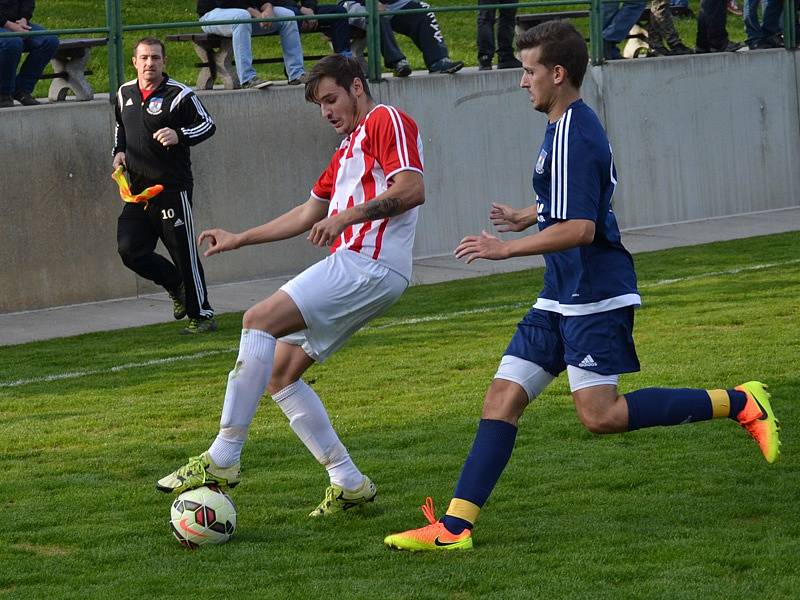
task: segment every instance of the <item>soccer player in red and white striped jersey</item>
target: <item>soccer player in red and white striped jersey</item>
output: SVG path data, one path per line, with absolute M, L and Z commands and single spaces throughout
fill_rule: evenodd
M 305 87 L 306 99 L 319 105 L 322 115 L 337 132 L 346 136 L 313 187 L 309 200 L 267 223 L 238 234 L 214 228 L 201 233 L 198 242 L 208 241 L 207 256 L 253 244 L 282 240 L 307 232 L 310 243 L 331 248 L 331 254 L 286 283 L 280 290 L 245 312 L 238 359 L 229 375 L 219 433 L 209 449 L 155 484 L 158 490 L 177 493 L 212 482 L 227 488 L 239 484 L 240 453 L 262 394 L 268 390 L 303 443 L 329 473 L 330 484 L 322 501 L 309 516 L 326 516 L 373 500 L 377 492 L 374 483 L 359 471 L 333 429 L 321 400 L 300 377 L 315 362 L 322 362 L 349 339 L 364 324 L 390 307 L 408 286 L 418 208 L 424 201 L 422 141 L 414 120 L 394 107 L 374 103 L 358 62 L 336 54 L 325 58 L 315 66 Z

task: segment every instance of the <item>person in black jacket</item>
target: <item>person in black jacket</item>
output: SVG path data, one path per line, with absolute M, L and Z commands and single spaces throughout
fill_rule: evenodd
M 44 69 L 58 48 L 59 42 L 57 36 L 48 35 L 44 36 L 0 38 L 0 108 L 12 107 L 15 100 L 26 106 L 41 104 L 31 96 L 36 83 L 40 79 Z M 0 0 L 0 32 L 15 32 L 38 31 L 45 28 L 30 22 L 35 6 L 35 0 Z M 23 52 L 29 53 L 17 75 L 17 68 Z
M 214 121 L 190 88 L 172 79 L 164 72 L 165 50 L 162 42 L 154 38 L 143 38 L 134 47 L 133 61 L 138 78 L 122 85 L 116 94 L 116 122 L 113 167 L 123 166 L 129 176 L 131 192 L 136 195 L 148 187 L 161 184 L 165 189 L 146 204 L 126 203 L 119 218 L 117 232 L 118 250 L 124 264 L 140 276 L 164 287 L 172 298 L 175 318 L 180 320 L 188 314 L 190 323 L 182 332 L 188 334 L 214 331 L 216 327 L 213 311 L 208 301 L 203 269 L 197 253 L 192 214 L 192 192 L 193 182 L 189 148 L 211 137 L 215 131 Z M 167 249 L 173 262 L 154 252 L 159 238 Z

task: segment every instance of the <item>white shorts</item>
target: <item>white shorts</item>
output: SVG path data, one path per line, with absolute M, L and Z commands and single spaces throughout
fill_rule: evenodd
M 323 362 L 347 341 L 349 337 L 370 320 L 384 312 L 398 299 L 408 286 L 408 281 L 398 273 L 376 261 L 349 250 L 342 250 L 334 253 L 300 273 L 280 288 L 291 297 L 303 316 L 308 329 L 279 338 L 286 343 L 301 346 L 308 356 L 318 362 Z

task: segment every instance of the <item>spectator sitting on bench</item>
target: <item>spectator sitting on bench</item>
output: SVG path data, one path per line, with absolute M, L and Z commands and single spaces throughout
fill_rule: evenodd
M 261 88 L 267 86 L 271 83 L 258 77 L 253 66 L 251 37 L 255 32 L 255 23 L 242 23 L 231 25 L 214 25 L 202 26 L 203 32 L 231 38 L 238 77 L 242 88 Z M 225 20 L 280 17 L 295 16 L 293 11 L 283 7 L 274 7 L 269 3 L 263 3 L 258 0 L 197 0 L 197 11 L 201 21 Z M 303 62 L 303 54 L 297 21 L 281 21 L 279 22 L 258 24 L 268 34 L 280 33 L 285 68 L 290 86 L 304 83 L 305 73 Z
M 406 57 L 400 49 L 396 41 L 389 17 L 381 16 L 380 21 L 381 52 L 385 67 L 392 70 L 395 77 L 407 77 L 413 72 Z M 348 13 L 364 13 L 364 6 L 356 0 L 340 0 L 339 5 L 345 8 Z M 350 27 L 362 30 L 365 37 L 367 26 L 365 17 L 354 17 L 349 19 Z
M 460 70 L 465 64 L 460 61 L 454 61 L 449 58 L 449 52 L 444 40 L 441 29 L 433 12 L 398 15 L 387 17 L 394 32 L 410 37 L 423 54 L 423 58 L 430 73 L 444 73 L 451 74 Z M 412 0 L 397 0 L 378 5 L 383 10 L 396 10 L 407 9 L 430 8 L 429 4 Z M 397 64 L 394 68 L 397 75 Z M 365 0 L 359 0 L 363 5 Z M 382 19 L 382 26 L 386 21 Z
M 636 24 L 645 8 L 645 0 L 624 0 L 620 2 L 602 3 L 603 22 L 604 58 L 608 60 L 622 59 L 622 55 L 618 47 L 619 43 L 627 37 L 630 30 Z
M 15 100 L 26 106 L 37 105 L 41 103 L 31 96 L 35 86 L 60 43 L 55 35 L 28 37 L 12 37 L 0 39 L 0 108 L 12 107 Z M 0 31 L 22 32 L 43 30 L 44 28 L 31 22 L 35 5 L 35 0 L 0 0 Z M 17 75 L 17 68 L 23 52 L 29 53 Z
M 352 57 L 352 53 L 350 49 L 350 29 L 348 19 L 307 20 L 298 22 L 302 33 L 311 32 L 319 32 L 330 38 L 334 53 Z M 317 0 L 273 0 L 273 6 L 286 8 L 293 11 L 297 16 L 325 15 L 330 14 L 347 14 L 347 9 L 337 4 L 318 4 Z

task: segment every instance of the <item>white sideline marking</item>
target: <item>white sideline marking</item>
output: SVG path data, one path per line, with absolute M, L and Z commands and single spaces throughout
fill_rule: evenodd
M 196 359 L 237 351 L 238 347 L 224 350 L 213 350 L 178 356 L 151 360 L 114 366 L 106 369 L 102 369 L 68 372 L 27 379 L 23 379 L 7 382 L 0 382 L 0 388 L 6 388 L 17 387 L 30 384 L 64 380 L 107 373 L 119 372 L 124 370 Z M 382 325 L 362 327 L 361 331 L 379 330 L 394 327 L 447 320 L 455 317 L 506 310 L 527 306 L 530 303 L 516 303 L 464 310 L 421 317 L 396 320 Z M 705 278 L 754 271 L 800 263 L 800 259 L 792 259 L 786 261 L 762 264 L 705 273 L 678 278 L 660 280 L 649 283 L 643 283 L 638 287 L 642 289 L 651 288 Z
M 104 369 L 78 371 L 55 374 L 29 379 L 24 379 L 8 382 L 0 382 L 0 388 L 11 387 L 16 387 L 33 383 L 47 382 L 78 378 L 86 376 L 108 373 L 112 373 L 134 368 L 140 368 L 148 366 L 166 364 L 175 362 L 195 359 L 234 351 L 238 349 L 235 348 L 226 350 L 217 350 L 207 351 L 186 355 L 156 359 L 135 363 L 130 363 L 119 365 Z

